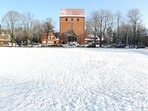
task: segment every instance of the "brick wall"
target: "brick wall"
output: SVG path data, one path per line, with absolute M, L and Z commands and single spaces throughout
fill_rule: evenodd
M 84 36 L 85 20 L 84 13 L 84 9 L 76 8 L 68 8 L 64 9 L 61 9 L 60 12 L 60 42 L 62 43 L 63 41 L 67 41 L 64 38 L 66 32 L 70 31 L 74 32 L 77 37 L 77 42 L 81 43 L 82 44 L 83 44 L 85 39 L 84 37 L 85 35 Z
M 78 36 L 78 40 L 77 41 L 82 44 L 84 43 L 84 30 L 85 18 L 83 17 L 60 17 L 60 36 L 61 38 L 60 39 L 62 43 L 63 39 L 63 33 L 68 31 L 73 30 L 76 35 Z

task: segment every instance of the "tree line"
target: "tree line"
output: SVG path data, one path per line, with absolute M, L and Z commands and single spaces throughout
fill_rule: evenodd
M 88 33 L 92 33 L 99 38 L 100 48 L 102 44 L 102 39 L 105 38 L 106 42 L 109 43 L 109 42 L 119 44 L 123 44 L 127 45 L 128 44 L 133 45 L 134 48 L 139 42 L 139 38 L 143 33 L 146 29 L 142 20 L 142 16 L 139 9 L 133 8 L 135 9 L 132 9 L 128 10 L 126 15 L 124 15 L 119 11 L 115 12 L 117 13 L 112 13 L 112 11 L 111 10 L 103 9 L 92 11 L 86 21 L 86 32 Z M 96 40 L 95 41 L 96 43 Z
M 44 20 L 41 20 L 43 21 L 34 18 L 33 14 L 29 13 L 31 12 L 25 13 L 20 13 L 16 11 L 10 11 L 8 12 L 3 16 L 2 20 L 2 24 L 3 28 L 5 28 L 7 30 L 11 37 L 11 42 L 13 47 L 13 43 L 18 43 L 16 44 L 21 45 L 21 42 L 25 42 L 26 40 L 26 44 L 27 46 L 29 45 L 29 41 L 38 42 L 40 42 L 40 36 L 41 38 L 40 34 L 42 33 L 46 33 L 44 32 L 48 33 L 54 29 L 54 27 L 55 23 L 51 17 L 49 17 Z
M 88 18 L 87 16 L 86 18 L 85 29 L 86 35 L 91 33 L 92 34 L 97 37 L 99 37 L 99 43 L 101 48 L 101 46 L 103 41 L 101 40 L 105 38 L 105 42 L 108 43 L 114 43 L 118 44 L 121 43 L 128 44 L 132 44 L 135 48 L 135 45 L 137 45 L 139 41 L 139 37 L 143 32 L 146 29 L 142 20 L 142 16 L 139 9 L 132 9 L 128 10 L 126 15 L 124 15 L 119 11 L 115 13 L 114 14 L 111 10 L 105 9 L 98 9 L 100 10 L 95 10 L 90 13 Z M 49 17 L 42 21 L 34 18 L 33 14 L 29 13 L 31 12 L 25 13 L 20 13 L 16 11 L 9 11 L 3 16 L 2 21 L 2 25 L 9 33 L 11 37 L 12 47 L 14 42 L 16 42 L 21 45 L 21 41 L 26 41 L 27 47 L 28 45 L 30 40 L 34 42 L 40 42 L 40 34 L 44 32 L 48 34 L 49 33 L 49 32 L 54 30 L 55 24 L 54 20 L 50 17 Z M 48 39 L 47 40 L 48 35 L 47 35 L 46 40 L 46 44 Z M 96 43 L 96 37 L 94 42 Z

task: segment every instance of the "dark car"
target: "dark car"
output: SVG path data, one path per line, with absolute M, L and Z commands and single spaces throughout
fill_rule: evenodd
M 114 47 L 118 48 L 125 48 L 126 45 L 124 44 L 119 44 Z
M 87 47 L 90 47 L 88 48 L 92 47 L 96 47 L 96 44 L 95 43 L 91 43 L 90 45 L 89 43 Z
M 81 47 L 84 48 L 85 46 L 85 44 L 78 44 L 77 47 Z
M 145 45 L 137 45 L 136 48 L 145 48 Z

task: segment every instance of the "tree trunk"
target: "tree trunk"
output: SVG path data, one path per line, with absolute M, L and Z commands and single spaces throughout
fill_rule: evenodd
M 47 31 L 46 40 L 46 46 L 48 46 L 48 33 Z
M 27 41 L 26 40 L 27 44 L 27 48 L 29 43 L 28 42 L 28 37 L 26 37 Z
M 12 46 L 13 48 L 14 40 L 14 28 L 12 24 L 12 34 L 11 32 L 12 36 L 11 34 L 12 38 Z
M 11 47 L 13 47 L 14 39 L 13 35 L 12 37 L 12 42 Z
M 134 28 L 134 34 L 133 43 L 134 47 L 133 45 L 134 49 L 136 44 L 135 38 L 136 40 L 136 30 Z
M 14 36 L 13 31 L 11 36 L 12 38 L 12 42 L 11 47 L 13 47 L 14 41 Z
M 96 35 L 94 41 L 95 47 L 96 45 Z
M 95 37 L 94 42 L 96 48 L 96 42 L 97 30 L 95 25 Z
M 102 47 L 102 39 L 101 41 L 102 37 L 99 37 L 100 41 L 100 47 Z

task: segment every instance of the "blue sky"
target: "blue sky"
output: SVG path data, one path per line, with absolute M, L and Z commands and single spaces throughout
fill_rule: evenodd
M 148 12 L 147 14 L 148 8 L 148 0 L 1 0 L 0 7 L 0 20 L 2 19 L 3 15 L 7 13 L 8 11 L 13 10 L 17 11 L 21 13 L 26 12 L 31 12 L 34 16 L 34 18 L 41 20 L 43 20 L 48 17 L 52 17 L 56 22 L 56 26 L 55 29 L 58 30 L 59 30 L 59 10 L 62 8 L 84 8 L 85 10 L 85 16 L 87 17 L 93 10 L 106 9 L 112 10 L 113 12 L 120 11 L 124 14 L 126 14 L 127 10 L 131 9 L 132 8 L 139 8 L 142 15 L 143 21 L 148 29 Z

